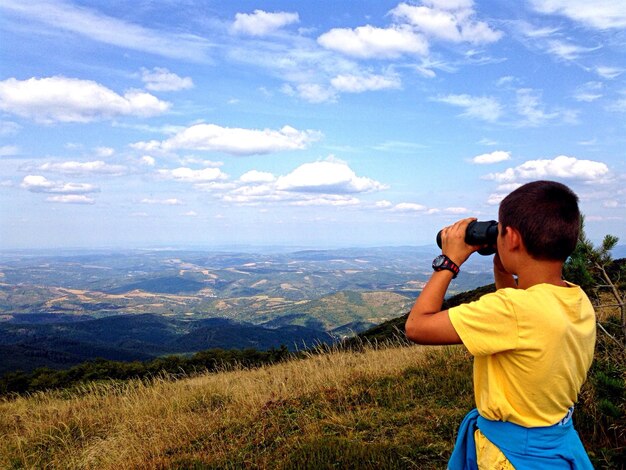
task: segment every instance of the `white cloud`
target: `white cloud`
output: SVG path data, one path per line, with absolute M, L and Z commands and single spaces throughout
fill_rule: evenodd
M 244 183 L 270 183 L 276 180 L 274 175 L 270 173 L 266 172 L 262 172 L 255 170 L 250 170 L 241 176 L 239 180 Z
M 517 89 L 516 111 L 524 118 L 523 125 L 537 126 L 549 120 L 557 118 L 560 114 L 557 112 L 546 112 L 543 108 L 540 95 L 536 91 L 529 89 Z
M 277 189 L 282 191 L 342 194 L 378 191 L 387 188 L 383 184 L 369 178 L 357 176 L 347 164 L 339 161 L 327 161 L 329 160 L 303 164 L 287 175 L 279 177 L 277 181 Z
M 547 14 L 559 14 L 590 27 L 600 29 L 622 28 L 626 27 L 626 3 L 620 0 L 596 0 L 592 1 L 584 0 L 531 0 L 531 5 L 539 12 Z
M 602 93 L 603 85 L 601 82 L 588 82 L 578 87 L 574 95 L 575 101 L 586 102 L 592 102 L 602 97 Z
M 425 206 L 420 204 L 414 203 L 399 203 L 391 208 L 392 211 L 397 212 L 425 212 L 429 209 Z
M 361 201 L 353 195 L 360 193 L 366 193 L 386 189 L 386 186 L 370 178 L 357 176 L 348 164 L 331 156 L 327 160 L 302 164 L 286 175 L 276 177 L 270 173 L 253 170 L 246 172 L 237 180 L 229 184 L 215 185 L 211 182 L 207 185 L 196 185 L 196 188 L 213 192 L 223 201 L 236 204 L 253 205 L 264 203 L 278 203 L 296 206 L 353 206 L 360 205 Z
M 431 38 L 455 43 L 468 42 L 474 44 L 485 44 L 494 42 L 502 38 L 502 32 L 492 29 L 486 22 L 474 20 L 475 11 L 471 8 L 474 2 L 451 2 L 432 1 L 424 3 L 432 6 L 419 6 L 401 3 L 390 12 L 396 19 L 405 20 L 420 32 Z
M 622 112 L 626 112 L 626 98 L 623 98 L 615 100 L 606 108 L 612 111 Z
M 162 142 L 155 141 L 134 143 L 134 148 L 146 151 L 154 151 L 159 150 L 170 151 L 182 149 L 221 152 L 233 155 L 243 155 L 266 154 L 282 151 L 304 149 L 312 142 L 319 139 L 321 135 L 319 132 L 309 130 L 301 131 L 289 126 L 285 126 L 279 130 L 264 129 L 264 130 L 222 127 L 214 124 L 198 124 L 180 131 L 174 136 Z
M 145 165 L 150 166 L 154 166 L 156 163 L 156 161 L 154 157 L 147 155 L 141 157 L 140 162 Z
M 546 42 L 548 52 L 562 59 L 570 61 L 578 58 L 585 53 L 596 50 L 598 48 L 588 48 L 580 46 L 560 40 L 554 39 Z
M 400 78 L 394 75 L 392 76 L 377 75 L 373 74 L 367 75 L 362 75 L 342 74 L 331 79 L 331 83 L 334 88 L 341 92 L 358 93 L 368 91 L 372 91 L 384 89 L 395 89 L 400 88 L 401 84 Z
M 165 68 L 156 67 L 151 71 L 147 69 L 142 69 L 142 80 L 146 85 L 146 89 L 153 91 L 176 91 L 193 88 L 194 84 L 190 77 L 181 77 Z
M 13 135 L 17 133 L 18 133 L 21 128 L 22 127 L 18 124 L 14 122 L 10 121 L 0 121 L 0 136 L 4 136 Z
M 231 30 L 236 33 L 245 34 L 253 36 L 265 36 L 273 33 L 290 24 L 299 23 L 299 16 L 297 13 L 281 12 L 267 12 L 256 9 L 253 14 L 239 13 L 235 14 L 235 20 L 232 25 Z
M 502 200 L 507 196 L 507 193 L 493 193 L 488 196 L 487 203 L 489 205 L 499 205 Z
M 609 176 L 609 168 L 605 163 L 596 161 L 579 159 L 572 157 L 563 155 L 550 159 L 529 160 L 516 167 L 509 168 L 502 172 L 485 175 L 485 179 L 493 180 L 499 183 L 508 184 L 528 180 L 556 178 L 576 180 L 586 182 L 598 182 L 606 180 Z
M 464 214 L 469 212 L 471 211 L 467 208 L 463 207 L 449 207 L 442 210 L 446 213 L 453 214 Z
M 286 94 L 291 96 L 298 95 L 306 101 L 313 103 L 335 102 L 337 98 L 337 94 L 332 88 L 318 84 L 310 83 L 303 83 L 301 84 L 297 84 L 295 90 L 291 85 L 287 84 L 286 86 L 282 87 L 282 91 Z
M 339 195 L 324 195 L 317 197 L 307 198 L 291 202 L 290 205 L 297 206 L 332 206 L 336 207 L 347 206 L 355 206 L 361 203 L 359 199 L 351 196 Z
M 125 174 L 127 170 L 126 166 L 109 164 L 102 161 L 79 162 L 75 161 L 67 161 L 65 162 L 48 162 L 39 166 L 38 169 L 42 171 L 49 171 L 63 174 L 78 175 L 95 174 L 116 176 Z
M 165 205 L 169 206 L 174 205 L 182 205 L 183 203 L 182 201 L 176 198 L 159 199 L 151 198 L 145 198 L 141 200 L 142 205 L 143 204 L 158 205 Z
M 610 79 L 614 79 L 620 75 L 624 72 L 623 68 L 604 66 L 598 66 L 595 70 L 597 74 L 603 78 Z
M 517 20 L 511 23 L 525 36 L 532 39 L 540 39 L 552 37 L 554 34 L 559 32 L 560 28 L 554 27 L 538 27 L 525 21 Z
M 98 190 L 100 189 L 93 185 L 85 183 L 67 183 L 56 181 L 51 181 L 40 175 L 28 175 L 22 180 L 21 187 L 31 192 L 61 194 L 86 194 L 100 191 Z
M 46 198 L 46 201 L 50 202 L 68 204 L 89 204 L 87 205 L 95 204 L 95 200 L 88 196 L 82 195 L 70 194 L 68 195 L 62 195 L 50 196 Z
M 502 113 L 502 108 L 497 99 L 490 97 L 471 96 L 466 94 L 456 95 L 451 94 L 443 97 L 434 98 L 434 101 L 441 102 L 460 107 L 466 109 L 461 115 L 463 116 L 476 118 L 490 122 L 496 122 Z
M 603 207 L 608 208 L 616 208 L 620 206 L 619 201 L 612 199 L 610 200 L 606 200 L 602 203 Z
M 53 1 L 47 0 L 33 0 L 26 2 L 19 0 L 3 0 L 0 4 L 0 8 L 18 17 L 23 17 L 37 21 L 55 29 L 66 31 L 85 37 L 91 40 L 124 48 L 151 53 L 165 57 L 196 61 L 202 61 L 206 59 L 206 50 L 209 45 L 205 39 L 189 34 L 175 34 L 160 30 L 153 30 L 103 14 L 95 10 L 81 6 L 76 6 L 62 0 Z M 33 34 L 40 33 L 41 26 L 36 24 Z
M 150 94 L 135 90 L 128 91 L 122 96 L 93 81 L 54 76 L 46 78 L 31 78 L 23 81 L 11 78 L 0 82 L 0 109 L 22 117 L 30 118 L 43 123 L 62 122 L 85 122 L 128 115 L 147 117 L 163 113 L 170 107 L 169 103 L 162 101 Z
M 176 169 L 168 170 L 164 169 L 158 170 L 158 173 L 161 177 L 178 181 L 190 183 L 206 183 L 225 179 L 228 176 L 222 172 L 219 168 L 207 168 L 199 170 L 194 170 L 190 168 L 181 167 Z
M 99 157 L 103 158 L 110 157 L 114 155 L 115 151 L 113 148 L 107 147 L 97 147 L 95 150 L 96 155 Z
M 414 32 L 411 28 L 404 26 L 397 26 L 389 28 L 379 28 L 367 25 L 353 29 L 347 28 L 334 28 L 318 37 L 318 42 L 322 47 L 340 52 L 346 55 L 359 58 L 368 58 L 391 59 L 406 54 L 426 56 L 428 52 L 428 44 L 424 37 Z
M 0 146 L 0 157 L 17 155 L 19 152 L 19 147 L 15 145 L 3 145 L 5 146 Z
M 494 151 L 494 152 L 478 155 L 472 158 L 472 162 L 476 164 L 489 164 L 496 163 L 508 160 L 510 160 L 510 152 L 506 151 Z
M 371 147 L 379 151 L 398 153 L 405 153 L 407 154 L 414 153 L 420 150 L 427 148 L 427 146 L 423 144 L 413 142 L 401 141 L 386 141 Z
M 498 141 L 491 139 L 487 138 L 483 138 L 478 141 L 479 144 L 487 146 L 493 146 L 498 145 Z

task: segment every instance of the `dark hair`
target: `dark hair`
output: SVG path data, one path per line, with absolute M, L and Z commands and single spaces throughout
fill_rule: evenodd
M 578 206 L 578 197 L 570 188 L 560 183 L 552 181 L 535 181 L 522 186 L 512 192 L 502 200 L 499 210 L 499 220 L 503 227 L 512 227 L 519 231 L 527 251 L 532 257 L 537 259 L 565 261 L 574 250 L 578 240 L 580 225 L 580 214 Z

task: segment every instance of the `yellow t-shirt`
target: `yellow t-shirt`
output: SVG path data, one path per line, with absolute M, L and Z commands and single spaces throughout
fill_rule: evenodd
M 477 301 L 451 308 L 449 314 L 451 322 L 467 348 L 474 357 L 474 390 L 477 409 L 482 417 L 492 420 L 511 422 L 526 427 L 550 426 L 560 421 L 575 402 L 592 361 L 595 342 L 595 314 L 589 299 L 581 288 L 572 284 L 562 287 L 546 284 L 539 284 L 526 289 L 505 288 L 484 296 Z

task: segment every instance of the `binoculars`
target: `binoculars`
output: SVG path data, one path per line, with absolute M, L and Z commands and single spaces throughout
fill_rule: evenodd
M 465 242 L 470 245 L 488 245 L 478 250 L 478 253 L 482 255 L 490 255 L 496 253 L 496 245 L 498 233 L 498 222 L 494 220 L 489 221 L 474 221 L 470 222 L 466 229 Z M 436 238 L 437 244 L 440 248 L 442 247 L 441 236 L 441 231 L 439 231 Z

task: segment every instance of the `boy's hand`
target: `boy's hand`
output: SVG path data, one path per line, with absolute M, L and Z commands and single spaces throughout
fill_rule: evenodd
M 443 229 L 441 234 L 442 248 L 442 253 L 444 254 L 459 266 L 461 266 L 469 257 L 472 253 L 480 249 L 482 247 L 469 245 L 465 242 L 465 236 L 467 228 L 470 222 L 477 220 L 476 218 L 467 218 L 458 221 L 454 224 Z
M 496 287 L 497 289 L 510 287 L 517 288 L 517 284 L 512 274 L 507 271 L 502 262 L 498 253 L 496 253 L 493 260 L 494 266 L 494 276 Z

